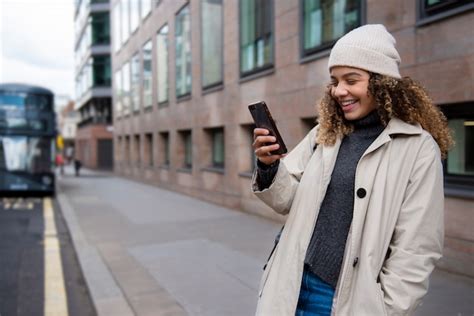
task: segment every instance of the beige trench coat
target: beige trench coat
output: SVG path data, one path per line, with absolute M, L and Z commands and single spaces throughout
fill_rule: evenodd
M 417 125 L 410 125 L 398 119 L 392 119 L 384 130 L 365 152 L 357 165 L 354 190 L 365 189 L 366 195 L 361 198 L 355 193 L 353 218 L 347 241 L 340 275 L 333 302 L 332 314 L 361 316 L 376 315 L 410 315 L 427 291 L 429 276 L 441 254 L 443 246 L 443 212 L 444 208 L 443 177 L 439 148 L 431 135 Z M 314 154 L 312 150 L 318 127 L 315 127 L 282 161 L 271 186 L 259 192 L 254 177 L 252 189 L 258 197 L 277 212 L 288 215 L 279 243 L 269 261 L 262 277 L 256 314 L 266 316 L 295 315 L 304 265 L 305 255 L 325 192 L 329 183 L 341 142 L 340 138 L 334 146 L 318 146 Z

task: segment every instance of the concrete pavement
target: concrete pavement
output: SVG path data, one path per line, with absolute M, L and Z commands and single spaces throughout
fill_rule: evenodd
M 58 201 L 70 231 L 81 266 L 98 315 L 254 315 L 258 285 L 264 263 L 272 246 L 274 237 L 281 225 L 275 222 L 238 211 L 218 206 L 155 187 L 116 177 L 111 174 L 81 170 L 81 177 L 74 177 L 71 169 L 66 169 L 66 175 L 58 178 Z M 474 280 L 437 270 L 433 276 L 430 291 L 416 315 L 474 315 Z

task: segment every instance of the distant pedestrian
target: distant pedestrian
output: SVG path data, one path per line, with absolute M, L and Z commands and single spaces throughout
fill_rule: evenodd
M 64 159 L 62 154 L 57 152 L 55 160 L 56 164 L 56 165 L 60 170 L 61 175 L 64 175 Z
M 75 175 L 77 178 L 80 174 L 80 170 L 82 166 L 82 164 L 80 160 L 79 159 L 75 159 L 74 162 Z
M 383 25 L 365 25 L 348 33 L 337 41 L 329 56 L 329 69 L 331 81 L 319 106 L 319 124 L 286 156 L 270 154 L 279 147 L 267 130 L 256 128 L 254 132 L 254 147 L 258 165 L 253 183 L 253 192 L 278 213 L 289 214 L 278 242 L 266 266 L 261 283 L 257 315 L 298 316 L 303 315 L 412 315 L 427 291 L 429 277 L 442 253 L 443 245 L 443 207 L 444 203 L 442 158 L 446 156 L 452 140 L 445 117 L 433 104 L 424 89 L 410 78 L 400 76 L 399 69 L 400 58 L 395 46 L 395 40 Z

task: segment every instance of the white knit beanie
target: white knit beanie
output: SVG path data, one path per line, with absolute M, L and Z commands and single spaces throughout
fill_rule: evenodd
M 399 71 L 400 57 L 395 47 L 396 41 L 393 36 L 389 33 L 383 25 L 379 24 L 368 24 L 355 29 L 346 34 L 338 40 L 332 49 L 330 54 L 328 66 L 329 70 L 335 66 L 347 66 L 361 69 L 372 72 L 390 76 L 396 78 L 401 78 Z

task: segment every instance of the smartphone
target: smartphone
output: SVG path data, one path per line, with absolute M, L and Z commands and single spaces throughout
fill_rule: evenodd
M 270 135 L 275 137 L 276 141 L 279 145 L 278 149 L 271 152 L 272 155 L 279 155 L 287 153 L 287 148 L 278 130 L 270 112 L 265 102 L 263 101 L 259 101 L 248 105 L 248 107 L 250 112 L 252 116 L 255 123 L 256 127 L 260 128 L 264 128 L 269 130 Z

